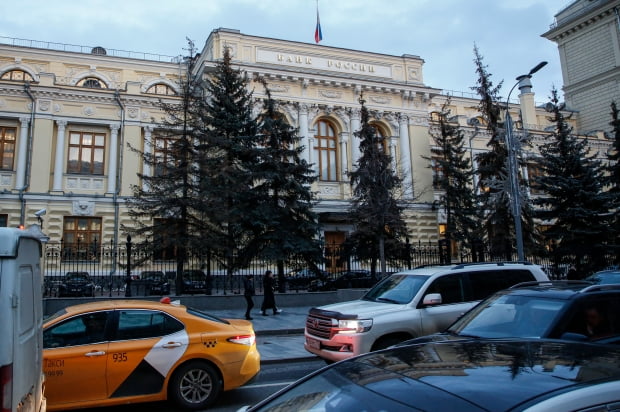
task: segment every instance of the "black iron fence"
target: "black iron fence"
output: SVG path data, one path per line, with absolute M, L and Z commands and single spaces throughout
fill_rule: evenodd
M 177 263 L 175 259 L 167 259 L 161 256 L 150 255 L 146 250 L 135 245 L 129 240 L 121 245 L 90 243 L 46 243 L 44 257 L 45 293 L 46 297 L 67 296 L 127 296 L 201 294 L 243 294 L 243 278 L 249 274 L 255 275 L 257 293 L 262 293 L 261 275 L 267 270 L 277 273 L 277 262 L 257 259 L 231 275 L 227 273 L 224 263 L 210 255 L 207 250 L 196 250 L 188 251 L 181 276 L 177 282 Z M 279 290 L 294 291 L 312 290 L 316 284 L 334 280 L 343 273 L 355 271 L 373 272 L 373 280 L 379 279 L 374 274 L 380 271 L 378 264 L 373 268 L 370 260 L 361 260 L 349 255 L 340 245 L 333 244 L 324 246 L 324 260 L 319 266 L 310 268 L 301 260 L 291 259 L 284 262 L 284 287 Z M 471 262 L 505 260 L 505 258 L 493 258 L 483 249 L 467 254 L 451 250 L 445 242 L 434 243 L 408 243 L 397 256 L 387 259 L 386 268 L 387 273 L 428 265 L 447 264 L 453 262 Z M 531 256 L 528 260 L 543 267 L 551 278 L 565 278 L 568 271 L 568 264 L 559 264 L 546 256 Z

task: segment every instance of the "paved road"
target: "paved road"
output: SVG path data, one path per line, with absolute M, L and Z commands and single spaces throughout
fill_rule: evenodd
M 223 393 L 217 402 L 208 409 L 209 412 L 233 412 L 246 405 L 252 405 L 272 394 L 298 379 L 326 365 L 322 360 L 315 358 L 308 360 L 301 360 L 266 364 L 262 366 L 259 376 L 252 382 L 242 387 Z M 178 412 L 184 411 L 167 402 L 156 402 L 158 403 L 139 404 L 113 407 L 82 409 L 77 412 Z

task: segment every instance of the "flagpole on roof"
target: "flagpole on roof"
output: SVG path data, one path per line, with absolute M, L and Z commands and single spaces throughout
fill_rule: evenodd
M 317 21 L 314 37 L 315 37 L 315 42 L 318 44 L 322 39 L 322 32 L 320 24 L 319 12 L 318 5 L 318 0 L 316 0 Z

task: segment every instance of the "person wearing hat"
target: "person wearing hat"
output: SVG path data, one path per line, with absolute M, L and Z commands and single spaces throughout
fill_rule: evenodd
M 253 320 L 249 313 L 254 306 L 253 297 L 255 295 L 254 276 L 253 274 L 248 274 L 244 279 L 244 296 L 246 300 L 246 307 L 245 318 L 248 320 Z
M 264 297 L 263 302 L 261 307 L 262 315 L 267 317 L 266 309 L 272 309 L 274 315 L 282 312 L 276 305 L 274 291 L 275 282 L 272 271 L 267 270 L 263 278 Z

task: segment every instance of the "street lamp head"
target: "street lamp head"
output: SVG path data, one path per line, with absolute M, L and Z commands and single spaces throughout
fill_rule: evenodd
M 517 81 L 521 81 L 526 78 L 531 78 L 532 75 L 537 72 L 549 63 L 546 61 L 542 61 L 534 67 L 528 72 L 528 74 L 521 75 L 517 77 L 516 78 Z
M 542 61 L 529 71 L 528 75 L 531 75 L 535 73 L 548 64 L 548 62 L 546 61 Z

